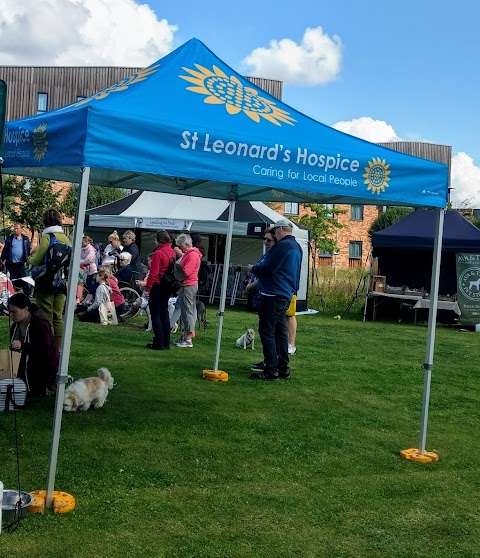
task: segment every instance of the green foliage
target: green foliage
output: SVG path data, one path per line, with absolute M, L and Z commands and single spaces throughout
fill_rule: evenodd
M 388 207 L 385 212 L 380 215 L 372 224 L 369 230 L 370 237 L 373 233 L 384 229 L 394 224 L 402 219 L 414 211 L 413 208 L 407 207 Z
M 311 230 L 311 242 L 314 255 L 319 250 L 325 250 L 332 252 L 338 248 L 334 236 L 335 230 L 345 227 L 334 217 L 347 211 L 337 208 L 327 208 L 323 205 L 319 204 L 304 204 L 304 207 L 310 209 L 311 213 L 303 216 L 296 221 Z
M 109 328 L 75 321 L 68 372 L 76 379 L 93 375 L 100 366 L 108 365 L 116 382 L 103 409 L 63 414 L 55 488 L 76 496 L 76 510 L 66 514 L 28 514 L 13 534 L 1 534 L 0 556 L 11 558 L 93 558 L 291 558 L 473 558 L 479 555 L 480 525 L 478 494 L 480 455 L 478 440 L 478 397 L 480 382 L 474 363 L 480 360 L 478 334 L 438 328 L 428 425 L 427 450 L 437 450 L 441 461 L 427 465 L 401 460 L 399 450 L 417 446 L 424 375 L 419 368 L 425 357 L 426 327 L 386 322 L 361 322 L 361 317 L 337 320 L 327 315 L 298 316 L 297 355 L 291 359 L 292 375 L 290 381 L 255 383 L 249 379 L 250 364 L 261 359 L 260 342 L 254 351 L 236 349 L 233 343 L 246 326 L 255 323 L 255 315 L 229 309 L 225 313 L 220 367 L 229 373 L 228 383 L 203 381 L 200 371 L 213 365 L 217 308 L 208 307 L 209 327 L 197 333 L 193 349 L 177 349 L 160 352 L 145 350 L 144 319 Z M 54 401 L 46 397 L 15 413 L 0 413 L 1 478 L 6 488 L 45 489 L 51 445 Z M 0 320 L 1 348 L 8 346 L 8 319 Z M 18 429 L 20 477 L 17 481 L 15 424 Z
M 480 229 L 480 218 L 473 218 L 471 222 L 472 222 L 472 224 L 476 226 L 476 227 Z
M 313 271 L 314 279 L 309 290 L 309 307 L 331 315 L 342 314 L 349 304 L 353 301 L 350 311 L 353 314 L 358 313 L 365 301 L 367 272 L 364 268 L 360 267 L 348 269 L 340 269 L 336 271 L 331 267 L 325 267 L 319 266 Z
M 5 199 L 5 209 L 8 220 L 13 223 L 17 221 L 25 225 L 31 232 L 33 240 L 35 233 L 43 230 L 42 216 L 46 209 L 51 207 L 58 209 L 58 200 L 59 194 L 55 192 L 51 181 L 35 178 L 23 178 L 9 177 L 4 181 Z
M 88 192 L 86 209 L 89 209 L 110 203 L 118 200 L 124 198 L 127 194 L 126 190 L 121 188 L 114 188 L 92 185 L 94 186 L 89 186 Z M 67 217 L 75 217 L 77 205 L 78 193 L 78 184 L 71 184 L 69 189 L 61 205 L 61 210 Z

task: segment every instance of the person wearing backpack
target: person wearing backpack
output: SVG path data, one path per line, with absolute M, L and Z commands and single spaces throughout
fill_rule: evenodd
M 57 349 L 60 350 L 61 346 L 63 331 L 63 313 L 65 302 L 65 289 L 61 289 L 54 285 L 52 279 L 48 272 L 45 275 L 38 277 L 35 284 L 35 297 L 38 308 L 38 313 L 46 318 L 52 325 Z M 53 208 L 49 208 L 43 214 L 42 219 L 45 229 L 42 231 L 40 243 L 36 253 L 28 258 L 27 263 L 33 266 L 39 266 L 44 264 L 53 239 L 54 240 L 71 248 L 71 242 L 64 233 L 62 227 L 62 220 L 59 212 Z
M 156 235 L 157 250 L 152 254 L 150 270 L 146 282 L 145 291 L 148 298 L 152 325 L 154 333 L 153 341 L 145 346 L 153 350 L 165 350 L 170 349 L 170 322 L 168 308 L 168 302 L 171 295 L 171 284 L 164 279 L 167 271 L 175 259 L 175 254 L 171 246 L 171 238 L 168 232 L 164 230 L 159 230 Z

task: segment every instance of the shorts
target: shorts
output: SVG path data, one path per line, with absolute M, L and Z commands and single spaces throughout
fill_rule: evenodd
M 288 307 L 286 311 L 286 315 L 287 317 L 291 317 L 296 315 L 296 304 L 297 296 L 295 295 L 293 295 L 291 299 Z

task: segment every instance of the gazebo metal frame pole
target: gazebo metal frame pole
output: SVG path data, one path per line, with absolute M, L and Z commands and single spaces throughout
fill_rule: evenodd
M 431 377 L 433 366 L 436 324 L 438 295 L 443 233 L 444 217 L 445 213 L 445 209 L 436 209 L 436 218 L 432 273 L 427 338 L 426 355 L 423 367 L 425 371 L 424 380 L 422 408 L 420 430 L 419 453 L 422 456 L 425 452 L 430 392 Z
M 218 313 L 218 321 L 216 339 L 216 344 L 213 371 L 217 373 L 219 362 L 223 321 L 225 310 L 226 295 L 228 280 L 228 274 L 230 258 L 233 233 L 233 228 L 235 209 L 236 186 L 232 186 L 231 197 L 229 204 L 229 213 L 227 234 L 224 259 L 222 279 L 221 290 Z
M 77 209 L 74 225 L 74 230 L 72 248 L 72 256 L 70 264 L 70 278 L 67 296 L 59 371 L 57 378 L 57 389 L 55 405 L 53 430 L 49 463 L 48 480 L 46 498 L 46 506 L 51 507 L 52 503 L 57 464 L 65 387 L 68 380 L 68 369 L 73 328 L 74 313 L 76 306 L 76 289 L 77 271 L 80 266 L 80 258 L 87 198 L 90 173 L 90 167 L 82 168 L 82 177 L 79 187 Z

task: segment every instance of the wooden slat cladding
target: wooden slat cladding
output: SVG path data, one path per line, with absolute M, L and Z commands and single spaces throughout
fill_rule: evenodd
M 389 142 L 387 143 L 379 143 L 379 145 L 410 155 L 429 160 L 445 164 L 448 166 L 449 172 L 449 183 L 450 181 L 452 151 L 452 147 L 450 146 L 420 142 Z
M 0 66 L 0 78 L 7 82 L 8 90 L 6 119 L 12 120 L 37 114 L 38 102 L 38 93 L 44 93 L 48 95 L 48 110 L 52 110 L 76 101 L 78 97 L 86 97 L 113 85 L 122 80 L 136 73 L 141 68 L 115 67 L 42 67 Z M 282 92 L 282 82 L 260 78 L 248 77 L 247 79 L 280 100 Z

